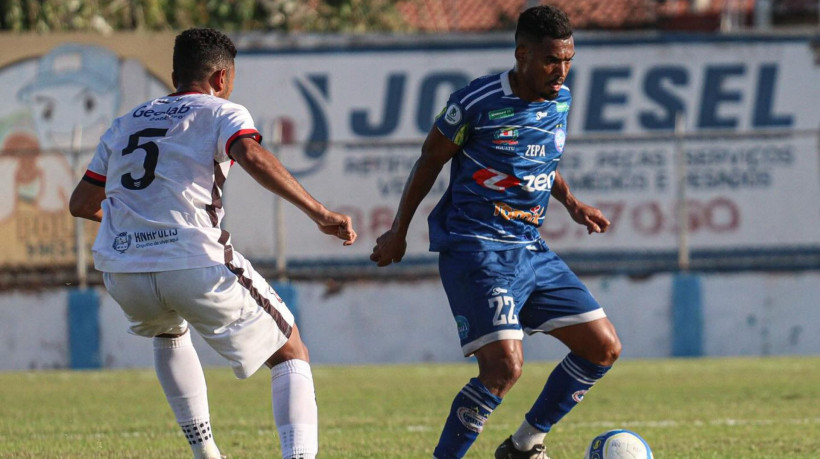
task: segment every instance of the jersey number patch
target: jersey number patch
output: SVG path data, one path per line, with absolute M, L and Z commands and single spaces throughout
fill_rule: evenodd
M 139 149 L 145 151 L 145 157 L 143 163 L 144 173 L 142 177 L 135 179 L 131 173 L 121 175 L 121 183 L 125 188 L 133 190 L 140 190 L 149 186 L 155 178 L 155 167 L 156 169 L 159 153 L 159 149 L 156 143 L 151 140 L 140 144 L 140 138 L 162 137 L 166 135 L 168 129 L 154 128 L 147 128 L 132 134 L 129 138 L 128 145 L 122 151 L 122 155 L 125 156 L 134 152 Z
M 509 296 L 496 296 L 488 299 L 490 308 L 495 308 L 495 313 L 493 319 L 493 324 L 494 326 L 518 323 L 518 318 L 515 312 L 515 306 L 513 297 Z

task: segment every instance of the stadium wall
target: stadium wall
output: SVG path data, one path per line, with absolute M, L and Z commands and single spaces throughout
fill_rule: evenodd
M 311 282 L 294 282 L 299 298 L 300 327 L 314 362 L 320 364 L 360 364 L 462 361 L 455 326 L 439 281 L 427 280 L 415 282 L 357 282 L 338 284 Z M 704 356 L 820 355 L 820 333 L 815 325 L 820 322 L 820 271 L 794 274 L 713 274 L 702 277 L 702 348 Z M 13 293 L 0 296 L 0 370 L 70 368 L 72 352 L 69 335 L 68 288 L 38 293 Z M 673 274 L 662 274 L 643 279 L 634 279 L 623 276 L 597 276 L 584 279 L 600 302 L 604 305 L 624 344 L 623 358 L 656 358 L 674 356 Z M 99 355 L 102 368 L 150 367 L 152 363 L 151 340 L 127 334 L 127 322 L 116 303 L 103 290 L 99 290 Z M 537 335 L 525 338 L 525 352 L 529 360 L 559 360 L 567 350 L 553 338 Z M 204 365 L 224 366 L 225 362 L 194 333 L 194 341 Z

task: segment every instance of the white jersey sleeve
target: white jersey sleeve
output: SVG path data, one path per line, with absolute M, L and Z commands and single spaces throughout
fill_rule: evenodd
M 118 120 L 116 120 L 113 124 L 103 135 L 98 144 L 94 155 L 89 164 L 85 175 L 83 179 L 93 184 L 97 185 L 104 186 L 107 173 L 107 166 L 110 155 L 110 151 L 108 147 L 109 138 L 112 134 L 114 127 Z
M 213 96 L 197 93 L 184 93 L 155 99 L 139 106 L 116 120 L 103 136 L 83 180 L 105 187 L 106 199 L 102 202 L 103 219 L 93 248 L 95 267 L 103 272 L 149 272 L 204 267 L 229 262 L 232 256 L 229 234 L 220 227 L 225 212 L 222 207 L 222 189 L 232 163 L 228 154 L 231 144 L 241 137 L 261 138 L 248 111 L 242 106 Z
M 251 116 L 245 107 L 237 104 L 230 103 L 222 106 L 219 115 L 219 135 L 218 144 L 220 147 L 215 158 L 216 162 L 223 162 L 229 159 L 230 146 L 237 140 L 244 137 L 251 137 L 260 142 L 261 137 L 254 126 Z

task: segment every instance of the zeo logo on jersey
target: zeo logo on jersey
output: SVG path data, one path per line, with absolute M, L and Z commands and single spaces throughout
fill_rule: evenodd
M 566 133 L 564 129 L 558 128 L 554 134 L 554 142 L 556 149 L 561 154 L 563 151 L 566 139 Z
M 448 124 L 455 125 L 459 124 L 462 119 L 462 113 L 460 108 L 456 104 L 452 104 L 446 109 L 445 116 L 445 120 Z

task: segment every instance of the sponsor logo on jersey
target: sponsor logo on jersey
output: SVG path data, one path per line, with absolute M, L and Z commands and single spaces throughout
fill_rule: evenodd
M 548 111 L 539 111 L 535 113 L 535 116 L 536 120 L 540 120 L 548 115 Z
M 169 116 L 179 117 L 184 114 L 190 111 L 190 106 L 187 104 L 181 104 L 183 105 L 170 107 L 168 110 L 160 111 L 146 108 L 149 106 L 145 105 L 139 107 L 132 113 L 132 117 L 136 118 L 145 117 L 145 118 L 160 119 L 164 118 L 166 115 Z
M 178 233 L 178 229 L 169 229 L 167 230 L 139 231 L 134 231 L 134 237 L 137 249 L 162 245 L 171 243 L 175 243 L 179 241 Z
M 517 145 L 518 143 L 517 139 L 520 132 L 516 129 L 503 129 L 496 130 L 493 135 L 493 144 Z
M 121 232 L 115 236 L 112 246 L 114 249 L 120 253 L 123 253 L 130 248 L 132 237 L 131 239 L 131 235 L 126 232 Z
M 566 139 L 566 133 L 564 129 L 558 127 L 554 134 L 554 143 L 556 148 L 559 153 L 562 153 L 563 151 Z
M 506 220 L 521 220 L 537 226 L 543 219 L 545 212 L 545 208 L 539 205 L 527 210 L 516 209 L 504 202 L 494 202 L 494 216 L 500 216 Z
M 498 119 L 507 118 L 513 116 L 515 112 L 513 108 L 509 107 L 505 108 L 491 111 L 488 114 L 490 120 L 494 120 Z
M 445 113 L 445 120 L 448 124 L 452 125 L 456 125 L 460 123 L 462 119 L 462 113 L 460 108 L 456 104 L 451 104 L 447 109 Z
M 572 394 L 572 398 L 576 403 L 580 403 L 583 399 L 585 395 L 587 392 L 587 390 L 581 390 L 577 391 Z
M 134 232 L 136 242 L 144 242 L 172 237 L 178 234 L 178 229 L 171 229 L 169 230 L 160 230 L 141 232 Z
M 508 188 L 517 186 L 522 182 L 517 178 L 493 169 L 488 168 L 476 171 L 473 175 L 473 179 L 480 185 L 486 188 L 497 191 L 504 191 Z
M 522 185 L 523 189 L 529 192 L 550 192 L 554 183 L 556 172 L 554 171 L 548 173 L 543 173 L 535 175 L 527 175 L 523 177 L 524 182 Z
M 546 156 L 546 150 L 545 145 L 535 144 L 530 144 L 532 145 L 527 145 L 527 149 L 524 156 L 531 157 L 539 156 L 542 157 Z
M 479 434 L 482 431 L 487 418 L 481 415 L 477 410 L 464 407 L 459 407 L 457 411 L 457 416 L 460 422 L 468 429 Z
M 569 104 L 565 102 L 557 102 L 555 106 L 558 113 L 567 112 L 569 109 Z
M 461 315 L 455 316 L 458 334 L 460 339 L 464 339 L 468 336 L 470 328 L 469 322 L 467 318 Z

